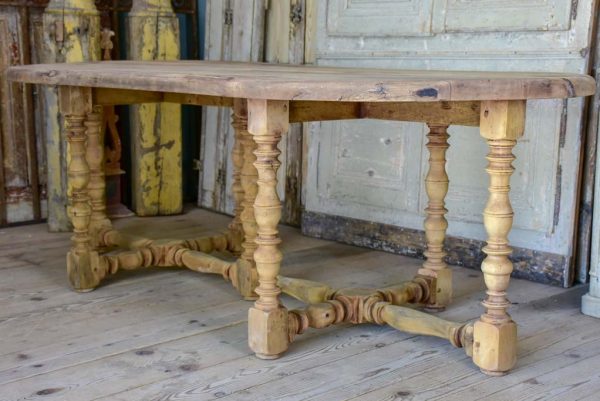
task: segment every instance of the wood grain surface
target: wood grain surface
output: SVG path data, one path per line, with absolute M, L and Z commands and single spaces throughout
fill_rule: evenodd
M 93 63 L 31 65 L 12 67 L 7 71 L 9 79 L 29 83 L 130 89 L 244 98 L 287 100 L 365 101 L 371 102 L 406 101 L 430 102 L 435 101 L 528 99 L 541 98 L 564 98 L 591 95 L 595 89 L 595 79 L 586 75 L 563 73 L 439 71 L 390 70 L 264 64 L 254 63 L 192 61 L 106 61 Z
M 581 314 L 579 297 L 586 287 L 563 289 L 517 279 L 511 281 L 511 314 L 516 321 L 525 322 L 519 329 L 519 362 L 511 374 L 498 378 L 484 378 L 461 350 L 441 339 L 411 335 L 380 325 L 344 325 L 329 329 L 306 331 L 282 359 L 266 362 L 253 357 L 246 344 L 248 304 L 219 276 L 200 276 L 193 271 L 152 269 L 124 273 L 100 290 L 81 295 L 69 290 L 64 275 L 64 253 L 69 247 L 70 233 L 48 233 L 44 225 L 37 224 L 0 230 L 0 269 L 5 275 L 0 284 L 0 400 L 93 400 L 229 400 L 260 401 L 278 399 L 338 401 L 401 400 L 496 401 L 500 400 L 523 401 L 535 399 L 596 400 L 600 385 L 600 336 L 598 320 Z M 343 286 L 361 285 L 377 287 L 411 278 L 421 266 L 417 259 L 305 237 L 297 230 L 282 225 L 283 274 Z M 117 228 L 154 237 L 208 235 L 228 227 L 229 217 L 195 208 L 183 216 L 117 219 Z M 462 322 L 479 317 L 485 287 L 479 271 L 452 267 L 455 281 L 453 306 L 437 316 Z M 299 307 L 301 303 L 284 295 L 284 302 L 291 308 Z M 42 244 L 32 250 L 31 243 Z

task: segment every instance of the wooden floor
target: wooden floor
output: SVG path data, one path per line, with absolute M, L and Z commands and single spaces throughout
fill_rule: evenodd
M 248 306 L 222 278 L 176 269 L 153 269 L 117 275 L 95 291 L 81 295 L 70 290 L 65 277 L 64 255 L 69 245 L 69 234 L 48 234 L 43 224 L 0 230 L 0 400 L 258 400 L 442 400 L 446 401 L 491 400 L 600 400 L 600 321 L 580 314 L 580 298 L 585 288 L 561 289 L 514 279 L 510 287 L 511 313 L 519 325 L 519 362 L 512 374 L 498 379 L 482 375 L 460 349 L 455 349 L 443 340 L 405 334 L 374 325 L 344 326 L 303 335 L 280 360 L 264 361 L 254 358 L 246 345 L 246 318 Z M 301 236 L 297 230 L 282 226 L 285 255 L 283 270 L 288 275 L 325 281 L 341 286 L 380 286 L 411 278 L 419 264 L 418 260 Z M 226 226 L 230 218 L 195 209 L 184 216 L 121 220 L 118 225 L 138 232 L 152 230 L 150 234 L 176 237 L 215 231 Z M 484 294 L 480 272 L 455 268 L 455 304 L 441 316 L 462 321 L 476 318 L 482 312 L 479 303 Z M 285 296 L 287 306 L 299 304 Z

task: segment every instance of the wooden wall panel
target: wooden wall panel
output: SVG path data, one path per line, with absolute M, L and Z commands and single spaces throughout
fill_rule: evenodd
M 47 189 L 48 165 L 46 135 L 58 129 L 59 121 L 55 118 L 47 118 L 48 110 L 56 107 L 56 99 L 52 90 L 7 83 L 3 78 L 3 71 L 7 66 L 15 64 L 61 61 L 69 57 L 70 50 L 56 57 L 48 47 L 53 47 L 51 38 L 44 43 L 45 37 L 51 36 L 52 26 L 45 30 L 43 16 L 48 0 L 0 0 L 0 97 L 2 106 L 0 116 L 0 225 L 38 220 L 48 217 Z M 51 153 L 51 169 L 54 180 L 51 184 L 53 195 L 51 204 L 53 208 L 49 223 L 52 229 L 65 230 L 69 228 L 64 213 L 65 200 L 64 161 L 59 156 L 61 146 L 58 142 Z M 120 33 L 118 27 L 118 13 L 130 11 L 132 0 L 95 0 L 95 7 L 102 11 L 103 24 Z M 172 0 L 174 11 L 191 16 L 190 38 L 193 58 L 197 57 L 197 38 L 198 28 L 196 0 Z M 56 9 L 62 6 L 72 10 L 73 1 L 53 2 L 52 8 Z M 113 59 L 120 59 L 119 40 L 114 40 Z M 85 2 L 86 10 L 94 11 L 90 1 L 76 3 L 77 7 Z M 91 44 L 92 53 L 96 52 L 99 43 L 94 39 Z M 84 39 L 84 47 L 89 46 Z
M 319 2 L 315 19 L 317 36 L 313 52 L 315 63 L 320 65 L 415 69 L 546 71 L 588 72 L 591 31 L 597 1 L 543 0 L 514 1 L 470 0 L 437 0 L 418 2 L 410 0 L 389 0 L 379 8 L 375 0 L 329 0 Z M 361 244 L 370 233 L 362 233 L 360 238 L 350 235 L 351 228 L 341 237 L 334 227 L 319 226 L 318 216 L 329 215 L 347 219 L 349 228 L 355 220 L 373 223 L 373 234 L 394 225 L 400 230 L 411 230 L 412 240 L 392 235 L 382 247 L 418 256 L 423 249 L 413 246 L 421 240 L 426 195 L 423 183 L 427 153 L 422 143 L 424 128 L 419 124 L 371 122 L 327 122 L 311 125 L 306 186 L 306 218 L 303 222 L 305 232 L 332 239 Z M 567 101 L 543 100 L 528 102 L 526 135 L 515 149 L 517 173 L 512 178 L 512 200 L 516 218 L 510 241 L 515 247 L 516 274 L 540 281 L 567 286 L 574 281 L 575 240 L 585 100 L 572 99 Z M 459 242 L 466 239 L 479 243 L 472 249 L 480 249 L 485 237 L 481 214 L 487 198 L 487 177 L 483 169 L 486 153 L 484 143 L 471 139 L 479 133 L 473 128 L 451 127 L 448 166 L 450 185 L 447 201 L 449 224 L 448 235 Z M 476 267 L 479 255 L 469 251 L 463 253 L 459 263 Z M 410 23 L 395 26 L 400 8 L 411 18 Z
M 29 63 L 36 48 L 31 45 L 30 37 L 31 21 L 30 14 L 40 15 L 33 10 L 29 10 L 26 2 L 0 2 L 0 72 L 0 225 L 36 220 L 42 219 L 37 149 L 42 138 L 36 136 L 34 124 L 34 105 L 30 87 L 22 84 L 8 82 L 4 77 L 4 70 L 9 66 Z
M 305 0 L 286 0 L 278 1 L 208 0 L 207 10 L 205 58 L 211 60 L 260 61 L 301 64 L 304 60 Z M 226 213 L 233 213 L 233 199 L 231 190 L 232 174 L 232 167 L 229 155 L 233 144 L 233 132 L 230 128 L 230 109 L 204 108 L 201 151 L 201 167 L 198 202 L 200 206 Z M 278 193 L 284 204 L 282 222 L 299 226 L 302 208 L 301 204 L 302 184 L 302 125 L 295 124 L 280 145 L 282 166 L 279 170 Z
M 264 42 L 265 0 L 207 0 L 205 32 L 205 59 L 212 60 L 243 61 L 264 61 Z M 201 166 L 198 200 L 199 206 L 231 214 L 233 210 L 233 199 L 231 189 L 232 176 L 231 151 L 233 145 L 234 133 L 231 127 L 231 110 L 226 108 L 207 107 L 203 109 L 201 148 Z

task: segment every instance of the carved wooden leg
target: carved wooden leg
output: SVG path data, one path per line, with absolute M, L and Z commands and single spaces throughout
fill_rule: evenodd
M 484 223 L 488 236 L 487 244 L 483 249 L 487 256 L 481 265 L 487 290 L 487 296 L 483 303 L 485 312 L 474 325 L 474 336 L 473 357 L 474 363 L 480 367 L 483 372 L 489 375 L 504 375 L 516 364 L 517 336 L 517 328 L 507 311 L 509 304 L 506 294 L 513 266 L 508 257 L 512 251 L 508 244 L 508 237 L 513 221 L 513 211 L 509 200 L 510 178 L 513 171 L 512 163 L 515 158 L 512 153 L 517 138 L 523 134 L 525 114 L 525 101 L 496 101 L 494 102 L 482 102 L 481 111 L 481 135 L 487 139 L 490 151 L 487 157 L 489 163 L 486 169 L 490 177 L 489 198 L 484 211 Z
M 93 111 L 87 114 L 85 122 L 87 142 L 86 149 L 86 159 L 90 170 L 89 182 L 87 186 L 88 194 L 90 198 L 91 212 L 91 220 L 89 226 L 93 249 L 101 245 L 100 232 L 103 228 L 111 228 L 111 223 L 106 214 L 106 188 L 104 158 L 104 137 L 101 125 L 102 121 L 102 106 L 94 106 Z
M 244 155 L 242 141 L 242 135 L 247 129 L 247 115 L 245 103 L 237 99 L 232 115 L 232 126 L 234 129 L 234 143 L 232 152 L 233 178 L 232 190 L 235 203 L 233 220 L 229 225 L 229 231 L 228 233 L 230 245 L 230 250 L 235 256 L 239 256 L 242 252 L 241 244 L 243 239 L 243 231 L 241 217 L 243 209 L 244 190 L 241 181 L 241 172 L 244 162 Z
M 448 225 L 445 216 L 446 212 L 444 200 L 448 190 L 448 178 L 445 167 L 446 162 L 445 155 L 449 146 L 447 130 L 448 126 L 428 124 L 430 131 L 428 135 L 429 141 L 426 145 L 430 153 L 429 164 L 429 170 L 425 180 L 429 202 L 426 211 L 427 216 L 424 223 L 427 243 L 427 248 L 425 252 L 426 260 L 418 273 L 434 279 L 431 290 L 430 298 L 426 306 L 429 310 L 440 311 L 450 304 L 452 296 L 452 272 L 445 263 L 444 258 L 446 254 L 443 248 L 445 236 Z
M 99 284 L 99 279 L 94 272 L 94 266 L 98 267 L 98 254 L 94 251 L 89 229 L 92 212 L 88 190 L 88 184 L 90 180 L 90 170 L 86 157 L 86 148 L 87 138 L 84 123 L 87 113 L 91 111 L 91 91 L 84 88 L 60 87 L 60 100 L 61 110 L 65 118 L 65 126 L 68 145 L 68 178 L 71 191 L 70 196 L 69 216 L 73 226 L 72 247 L 67 256 L 67 270 L 69 279 L 74 289 L 82 292 L 91 290 Z
M 258 190 L 257 180 L 258 174 L 255 165 L 256 157 L 254 154 L 256 147 L 255 143 L 247 129 L 247 103 L 245 99 L 236 99 L 234 102 L 234 109 L 238 119 L 239 125 L 238 131 L 242 152 L 243 150 L 242 164 L 240 172 L 240 181 L 243 197 L 241 201 L 241 206 L 240 219 L 243 229 L 242 253 L 237 262 L 237 289 L 244 298 L 250 300 L 255 300 L 257 296 L 254 290 L 258 284 L 258 275 L 254 259 L 254 253 L 257 247 L 255 240 L 257 233 L 257 226 L 254 215 L 254 203 Z
M 279 298 L 281 291 L 277 284 L 277 277 L 279 272 L 282 255 L 278 248 L 280 241 L 277 226 L 280 220 L 282 206 L 277 193 L 277 171 L 280 165 L 278 158 L 280 152 L 277 147 L 282 135 L 288 130 L 289 122 L 288 101 L 255 100 L 248 100 L 248 128 L 257 146 L 255 166 L 258 174 L 258 192 L 253 206 L 258 230 L 256 240 L 257 248 L 254 254 L 258 275 L 259 284 L 255 291 L 260 297 L 249 311 L 249 345 L 259 358 L 270 359 L 279 357 L 288 347 L 288 312 L 280 303 Z

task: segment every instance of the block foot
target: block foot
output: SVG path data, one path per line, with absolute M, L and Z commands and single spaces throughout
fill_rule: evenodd
M 288 321 L 288 313 L 286 308 L 280 306 L 269 311 L 265 311 L 254 307 L 250 308 L 248 325 L 249 333 L 248 339 L 250 347 L 259 359 L 275 359 L 281 356 L 288 348 L 289 344 Z

